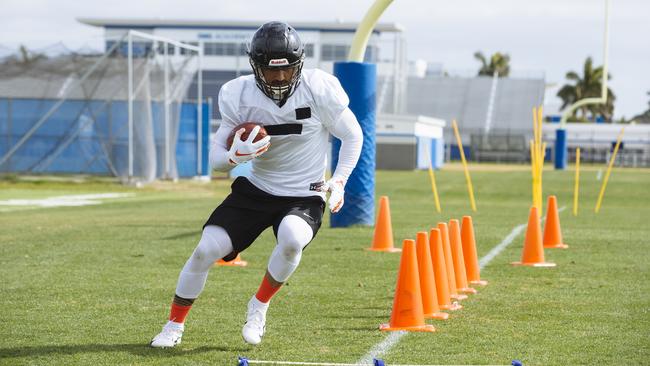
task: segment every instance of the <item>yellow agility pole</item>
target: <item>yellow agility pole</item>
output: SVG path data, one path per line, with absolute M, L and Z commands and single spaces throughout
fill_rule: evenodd
M 530 142 L 531 163 L 532 181 L 532 205 L 536 207 L 541 214 L 543 201 L 542 178 L 546 143 L 542 144 L 542 107 L 540 106 L 539 108 L 533 107 L 533 138 Z
M 532 112 L 533 110 L 533 132 L 534 146 L 537 147 L 538 143 L 538 135 L 537 118 L 538 116 L 536 107 L 533 107 Z
M 538 182 L 537 191 L 537 202 L 536 207 L 538 207 L 538 212 L 541 218 L 542 213 L 543 203 L 543 170 L 545 158 L 546 146 L 546 142 L 541 144 L 541 151 L 538 160 L 538 174 L 537 179 L 538 177 L 537 184 Z
M 625 125 L 621 130 L 618 136 L 616 144 L 607 169 L 599 195 L 595 208 L 595 213 L 599 212 L 604 194 L 610 174 L 621 142 L 624 133 Z
M 538 171 L 537 180 L 538 185 L 537 188 L 537 202 L 536 207 L 538 207 L 538 212 L 541 218 L 543 210 L 543 170 L 545 158 L 546 147 L 546 143 L 542 143 L 542 129 L 543 109 L 541 105 L 537 109 L 537 136 L 538 157 L 537 161 L 538 165 L 537 167 Z
M 464 167 L 465 176 L 467 184 L 470 200 L 472 211 L 477 212 L 474 196 L 472 184 L 463 148 L 462 143 L 458 129 L 456 120 L 452 120 L 452 125 L 461 156 L 461 160 Z
M 573 211 L 573 215 L 576 216 L 578 215 L 578 207 L 579 187 L 580 165 L 580 148 L 576 148 L 576 160 L 575 173 L 574 194 Z
M 537 192 L 536 194 L 537 186 L 536 182 L 537 180 L 537 171 L 535 167 L 537 166 L 536 159 L 536 149 L 535 144 L 532 138 L 529 143 L 530 148 L 531 168 L 531 185 L 532 201 L 532 205 L 536 207 L 536 202 Z
M 438 195 L 435 177 L 430 158 L 429 159 L 429 176 L 430 178 L 432 191 L 434 198 L 437 213 L 441 213 L 441 209 Z

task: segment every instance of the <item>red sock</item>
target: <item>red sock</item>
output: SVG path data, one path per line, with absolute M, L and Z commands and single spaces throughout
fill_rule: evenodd
M 275 287 L 269 281 L 265 275 L 263 280 L 255 296 L 260 302 L 264 303 L 268 303 L 274 295 L 278 292 L 282 285 Z
M 186 317 L 190 310 L 192 306 L 193 305 L 184 306 L 178 305 L 174 303 L 172 303 L 171 308 L 169 319 L 171 321 L 179 323 L 184 323 Z

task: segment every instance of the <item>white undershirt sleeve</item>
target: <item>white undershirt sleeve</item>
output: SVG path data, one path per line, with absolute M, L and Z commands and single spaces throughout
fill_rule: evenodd
M 225 172 L 230 170 L 234 167 L 229 163 L 228 154 L 226 147 L 227 138 L 231 131 L 230 129 L 223 125 L 218 128 L 218 129 L 212 139 L 209 154 L 209 160 L 211 168 L 215 170 Z
M 342 179 L 345 184 L 356 165 L 359 158 L 363 142 L 363 134 L 359 124 L 353 112 L 347 107 L 341 114 L 337 120 L 328 127 L 329 132 L 335 137 L 341 140 L 341 146 L 339 152 L 338 160 L 336 168 L 332 175 L 332 178 Z

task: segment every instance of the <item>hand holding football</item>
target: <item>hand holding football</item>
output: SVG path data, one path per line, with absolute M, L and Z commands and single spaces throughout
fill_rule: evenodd
M 258 133 L 253 142 L 256 142 L 267 136 L 267 133 L 265 129 L 262 124 L 253 122 L 247 122 L 240 124 L 232 129 L 232 130 L 228 137 L 227 142 L 227 148 L 230 149 L 232 145 L 236 132 L 244 127 L 245 131 L 241 136 L 241 140 L 244 141 L 248 138 L 250 133 L 256 126 L 260 126 L 260 129 Z

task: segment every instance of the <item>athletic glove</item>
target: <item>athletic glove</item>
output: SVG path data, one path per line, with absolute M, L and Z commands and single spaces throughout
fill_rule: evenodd
M 245 131 L 244 127 L 237 131 L 234 137 L 232 145 L 228 153 L 229 163 L 232 165 L 237 165 L 253 159 L 261 155 L 269 149 L 270 145 L 270 136 L 266 136 L 258 141 L 253 142 L 261 127 L 257 126 L 250 132 L 248 138 L 244 141 L 241 140 L 241 136 Z
M 340 210 L 344 203 L 344 181 L 340 178 L 332 178 L 325 183 L 324 190 L 330 192 L 329 200 L 328 201 L 330 210 L 332 213 L 336 213 Z

